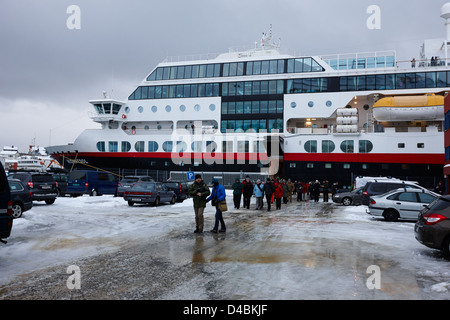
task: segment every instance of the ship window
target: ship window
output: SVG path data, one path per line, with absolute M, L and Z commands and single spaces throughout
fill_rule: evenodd
M 350 169 L 350 164 L 346 163 L 343 164 L 343 169 Z
M 142 113 L 144 109 L 142 108 L 144 107 L 140 106 L 138 108 L 138 112 L 141 113 Z
M 329 140 L 323 140 L 322 143 L 322 153 L 332 153 L 335 149 L 335 145 L 333 141 Z
M 101 142 L 97 142 L 96 146 L 98 151 L 103 152 L 105 152 L 105 142 L 103 141 L 99 141 Z
M 354 141 L 352 140 L 346 140 L 342 142 L 340 146 L 341 151 L 345 153 L 353 153 L 354 151 Z
M 428 88 L 432 88 L 436 87 L 436 72 L 429 72 L 427 73 L 426 74 L 426 87 Z
M 98 114 L 103 114 L 103 109 L 101 104 L 94 104 L 95 109 L 96 109 Z
M 398 148 L 405 148 L 405 143 L 398 143 Z
M 169 105 L 168 104 L 165 108 L 166 112 L 171 112 L 171 106 Z
M 109 141 L 108 146 L 109 153 L 110 152 L 118 152 L 118 142 L 116 141 Z
M 325 169 L 331 169 L 332 168 L 332 164 L 330 163 L 325 163 Z
M 117 115 L 119 112 L 121 108 L 121 105 L 117 104 L 113 104 L 113 114 Z
M 216 108 L 215 104 L 210 104 L 209 109 L 212 111 L 214 111 Z
M 187 143 L 183 141 L 177 141 L 176 148 L 177 152 L 185 152 L 187 149 Z
M 193 152 L 202 152 L 202 141 L 195 141 L 191 144 L 191 148 Z
M 171 141 L 167 141 L 163 143 L 163 147 L 162 145 L 164 151 L 167 152 L 172 152 L 173 146 L 173 142 Z
M 126 141 L 122 141 L 121 146 L 121 152 L 129 152 L 131 148 L 131 146 L 130 142 Z
M 111 114 L 111 104 L 109 103 L 105 104 L 103 104 L 104 109 L 106 114 Z
M 153 111 L 151 112 L 157 112 L 157 108 L 158 110 L 157 106 L 152 106 L 151 110 Z
M 135 144 L 135 150 L 138 152 L 144 152 L 144 146 L 145 148 L 144 141 L 137 141 Z
M 309 140 L 304 144 L 304 148 L 306 152 L 313 153 L 317 153 L 317 140 Z
M 192 68 L 192 73 L 191 77 L 194 78 L 198 78 L 199 76 L 199 65 L 193 65 Z
M 200 106 L 201 105 L 197 104 L 194 106 L 194 110 L 198 112 L 199 110 L 200 112 Z
M 217 146 L 216 142 L 212 141 L 206 141 L 206 152 L 215 152 L 217 148 Z
M 222 152 L 233 152 L 233 141 L 222 141 Z
M 270 73 L 269 72 L 269 61 L 262 61 L 261 64 L 261 73 L 262 75 Z
M 446 87 L 447 80 L 447 76 L 446 72 L 437 72 L 436 85 L 438 87 Z
M 359 153 L 370 153 L 373 149 L 373 145 L 370 141 L 366 140 L 360 140 L 359 143 Z
M 424 143 L 417 143 L 417 148 L 424 148 Z
M 306 167 L 309 169 L 313 169 L 314 167 L 314 163 L 307 163 Z

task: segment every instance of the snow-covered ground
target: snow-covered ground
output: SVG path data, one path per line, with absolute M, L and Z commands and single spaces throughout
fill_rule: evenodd
M 330 261 L 337 265 L 340 259 L 352 260 L 351 265 L 358 265 L 358 259 L 364 259 L 382 267 L 387 278 L 407 277 L 422 283 L 424 291 L 443 299 L 450 299 L 450 262 L 443 259 L 437 251 L 426 248 L 415 240 L 412 222 L 389 223 L 365 214 L 365 206 L 345 207 L 334 204 L 325 205 L 311 202 L 292 205 L 279 212 L 263 213 L 267 219 L 256 223 L 251 220 L 255 215 L 246 218 L 247 227 L 241 225 L 242 230 L 248 227 L 254 232 L 258 228 L 264 228 L 266 232 L 273 232 L 278 244 L 254 241 L 254 245 L 265 245 L 268 253 L 265 257 L 255 257 L 247 247 L 241 256 L 237 249 L 234 256 L 228 255 L 227 262 L 251 264 L 246 272 L 257 272 L 259 263 L 266 263 L 265 259 L 271 255 L 281 268 L 288 259 L 294 257 L 304 268 L 313 270 L 316 266 L 325 267 L 324 272 L 334 272 Z M 158 207 L 146 206 L 130 206 L 120 197 L 106 196 L 94 197 L 84 196 L 77 198 L 58 198 L 53 205 L 36 202 L 31 210 L 24 213 L 23 217 L 15 220 L 12 232 L 7 244 L 0 246 L 0 286 L 13 282 L 16 276 L 27 274 L 52 266 L 69 264 L 77 259 L 95 256 L 148 240 L 160 238 L 170 233 L 192 233 L 194 226 L 192 199 L 174 205 L 164 204 Z M 228 205 L 231 210 L 224 214 L 226 221 L 241 219 L 254 210 L 232 210 L 232 192 L 228 192 Z M 206 230 L 212 226 L 215 210 L 209 204 L 205 210 Z M 226 258 L 217 256 L 204 258 L 209 262 L 222 261 Z M 254 296 L 244 298 L 260 298 L 255 288 Z M 397 270 L 390 274 L 384 271 L 391 268 Z M 227 240 L 234 241 L 228 233 Z M 235 284 L 229 291 L 237 290 Z M 364 261 L 364 270 L 369 265 Z M 338 277 L 337 282 L 344 280 Z

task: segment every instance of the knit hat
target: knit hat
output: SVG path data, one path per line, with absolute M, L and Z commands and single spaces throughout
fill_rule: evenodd
M 201 179 L 201 175 L 200 174 L 196 174 L 195 177 L 195 181 L 197 179 Z

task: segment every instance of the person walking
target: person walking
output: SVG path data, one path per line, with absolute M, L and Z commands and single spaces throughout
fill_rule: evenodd
M 275 183 L 275 187 L 274 196 L 275 198 L 276 210 L 281 209 L 281 199 L 283 196 L 283 190 L 281 186 L 277 183 Z
M 297 202 L 301 201 L 302 199 L 302 185 L 301 181 L 295 181 L 294 185 L 295 185 L 296 192 L 297 196 Z
M 326 179 L 323 183 L 323 200 L 324 202 L 328 202 L 329 192 L 329 183 Z
M 243 182 L 243 207 L 249 209 L 251 197 L 253 194 L 253 189 L 254 187 L 252 182 L 251 181 L 249 176 L 246 176 L 245 180 Z
M 234 207 L 235 209 L 239 209 L 240 207 L 240 203 L 242 196 L 244 186 L 243 186 L 242 182 L 240 182 L 239 178 L 236 178 L 235 183 L 234 182 L 232 186 L 233 192 L 233 197 Z
M 304 181 L 301 182 L 302 186 L 302 200 L 305 201 L 307 200 L 307 196 L 309 185 L 307 182 L 302 182 Z
M 263 188 L 267 203 L 268 209 L 269 212 L 271 208 L 271 206 L 272 194 L 273 196 L 275 189 L 275 188 L 270 178 L 267 178 L 267 180 L 265 184 L 264 183 L 264 188 Z
M 287 204 L 288 200 L 289 190 L 289 188 L 285 180 L 283 178 L 281 181 L 281 186 L 283 190 L 283 203 L 286 204 Z
M 295 191 L 295 186 L 293 182 L 292 183 L 291 179 L 288 179 L 287 183 L 288 193 L 288 198 L 287 198 L 290 203 L 292 203 L 292 198 L 293 194 Z
M 212 205 L 216 207 L 215 221 L 214 228 L 210 231 L 214 233 L 221 232 L 226 232 L 226 228 L 222 213 L 222 212 L 219 208 L 219 202 L 221 201 L 225 201 L 226 197 L 226 194 L 224 186 L 220 184 L 216 178 L 215 177 L 212 181 L 213 188 L 211 192 L 211 194 L 206 200 L 207 202 L 212 201 Z M 221 228 L 219 231 L 218 228 L 220 222 Z
M 202 233 L 204 225 L 204 217 L 203 213 L 206 206 L 206 199 L 210 194 L 210 190 L 206 184 L 202 179 L 201 175 L 196 175 L 194 183 L 191 186 L 188 191 L 189 195 L 193 198 L 193 203 L 195 216 L 196 228 L 194 233 Z
M 259 179 L 258 179 L 255 184 L 253 192 L 256 198 L 256 210 L 262 210 L 263 208 L 263 200 L 264 190 L 264 186 Z

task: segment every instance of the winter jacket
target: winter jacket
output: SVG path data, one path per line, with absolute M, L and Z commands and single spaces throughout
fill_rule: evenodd
M 243 191 L 244 186 L 243 185 L 241 182 L 235 182 L 232 186 L 234 196 L 235 195 L 241 195 Z
M 245 179 L 243 182 L 243 194 L 249 196 L 251 196 L 253 193 L 253 184 L 250 180 L 248 183 Z
M 283 196 L 283 191 L 282 187 L 278 184 L 275 184 L 275 188 L 274 197 L 277 198 L 282 198 Z
M 217 199 L 219 201 L 224 201 L 226 197 L 226 194 L 224 186 L 220 184 L 216 185 L 218 186 L 213 187 L 211 194 L 206 200 L 207 201 L 209 201 L 213 199 Z
M 263 197 L 264 193 L 264 186 L 261 182 L 260 184 L 255 184 L 253 191 L 253 192 L 256 198 L 257 197 Z
M 267 182 L 264 186 L 264 192 L 266 195 L 267 196 L 272 196 L 273 192 L 274 194 L 275 188 L 275 187 L 273 183 L 269 182 Z
M 194 182 L 191 186 L 188 191 L 189 195 L 193 198 L 193 203 L 195 208 L 202 208 L 206 207 L 206 199 L 210 194 L 210 189 L 203 180 L 200 183 Z M 202 193 L 201 197 L 200 197 L 196 194 L 200 191 Z
M 282 186 L 283 192 L 283 197 L 288 197 L 289 193 L 289 188 L 287 184 L 285 183 L 284 183 L 280 186 Z

